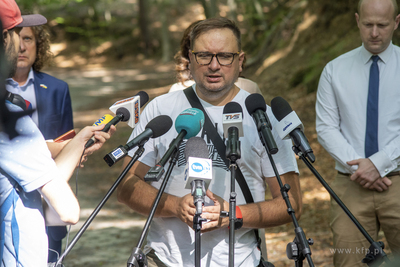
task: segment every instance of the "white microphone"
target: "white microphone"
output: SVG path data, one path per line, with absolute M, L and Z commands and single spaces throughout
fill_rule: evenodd
M 112 112 L 116 114 L 116 117 L 119 117 L 121 121 L 126 121 L 129 126 L 133 128 L 139 123 L 140 109 L 142 106 L 148 102 L 149 98 L 148 94 L 141 90 L 138 94 L 132 97 L 117 101 L 109 108 Z
M 278 121 L 275 126 L 275 129 L 279 136 L 282 140 L 289 139 L 290 139 L 290 133 L 296 129 L 300 129 L 300 131 L 304 132 L 304 127 L 302 123 L 297 115 L 295 111 L 292 111 L 285 116 L 279 120 L 276 113 L 276 109 L 272 108 L 272 110 L 274 114 Z M 271 108 L 273 103 L 275 102 L 271 102 Z
M 234 102 L 230 102 L 226 104 L 223 110 L 223 122 L 224 136 L 227 140 L 226 149 L 226 155 L 228 159 L 232 162 L 234 162 L 241 157 L 239 137 L 243 137 L 243 115 L 242 108 L 239 103 Z
M 209 159 L 209 154 L 207 145 L 203 139 L 199 137 L 192 137 L 186 142 L 185 153 L 186 162 L 185 172 L 185 176 L 184 180 L 186 184 L 185 187 L 187 189 L 191 189 L 191 182 L 197 179 L 205 181 L 205 189 L 207 190 L 210 183 L 212 179 L 212 161 L 213 160 Z
M 275 129 L 282 140 L 285 139 L 291 138 L 294 144 L 294 147 L 298 149 L 305 156 L 312 162 L 315 162 L 315 157 L 307 139 L 304 134 L 304 127 L 302 123 L 295 112 L 293 111 L 288 102 L 281 97 L 275 97 L 271 102 L 272 111 L 278 122 L 275 126 Z
M 202 214 L 202 207 L 204 203 L 205 199 L 206 190 L 207 190 L 212 179 L 212 162 L 209 158 L 209 154 L 207 145 L 203 139 L 199 137 L 192 137 L 186 142 L 185 153 L 185 157 L 187 163 L 185 169 L 185 178 L 186 184 L 185 189 L 191 189 L 191 194 L 193 197 L 196 208 L 196 214 Z

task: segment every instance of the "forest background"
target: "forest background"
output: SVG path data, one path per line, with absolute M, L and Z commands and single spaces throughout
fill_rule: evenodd
M 321 1 L 317 0 L 99 0 L 16 0 L 24 13 L 41 13 L 47 17 L 52 39 L 52 49 L 55 56 L 54 63 L 43 70 L 69 82 L 74 112 L 74 123 L 78 129 L 90 124 L 105 113 L 111 113 L 108 109 L 115 101 L 134 95 L 141 90 L 147 91 L 151 98 L 167 92 L 171 84 L 175 82 L 173 56 L 179 49 L 179 43 L 184 29 L 196 20 L 217 16 L 227 17 L 236 21 L 241 28 L 243 49 L 248 54 L 244 76 L 258 83 L 267 104 L 276 96 L 281 96 L 288 101 L 305 126 L 305 133 L 316 156 L 314 167 L 329 184 L 335 175 L 333 160 L 319 144 L 315 130 L 315 98 L 319 77 L 323 68 L 328 62 L 341 54 L 362 45 L 354 16 L 358 0 Z M 132 250 L 137 244 L 146 217 L 137 214 L 117 202 L 114 193 L 64 260 L 65 266 L 124 266 Z M 301 160 L 299 160 L 303 198 L 303 214 L 299 222 L 308 238 L 313 238 L 315 243 L 311 248 L 313 261 L 318 266 L 332 266 L 332 241 L 329 225 L 329 194 Z M 110 189 L 121 171 L 121 164 L 109 168 L 102 158 L 115 147 L 126 142 L 131 132 L 128 126 L 120 124 L 117 132 L 101 151 L 90 157 L 84 168 L 76 174 L 76 181 L 71 178 L 71 184 L 77 192 L 82 208 L 81 220 L 79 224 L 71 228 L 69 242 Z M 276 266 L 293 266 L 294 262 L 286 257 L 286 245 L 294 239 L 294 228 L 292 222 L 282 226 L 266 229 L 268 257 Z M 392 41 L 398 45 L 400 40 L 400 32 L 396 31 Z M 381 233 L 379 240 L 386 241 Z

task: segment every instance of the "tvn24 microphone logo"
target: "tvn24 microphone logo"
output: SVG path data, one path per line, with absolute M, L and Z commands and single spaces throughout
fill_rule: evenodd
M 191 162 L 190 167 L 190 169 L 199 174 L 204 174 L 210 171 L 211 167 L 208 161 L 200 159 L 196 159 L 196 161 Z

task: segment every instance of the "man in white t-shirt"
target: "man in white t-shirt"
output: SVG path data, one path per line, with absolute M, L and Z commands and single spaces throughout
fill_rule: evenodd
M 193 87 L 210 119 L 216 125 L 218 133 L 223 137 L 222 117 L 224 106 L 231 101 L 237 102 L 243 107 L 249 93 L 234 85 L 241 70 L 243 59 L 240 42 L 240 32 L 233 22 L 224 18 L 214 18 L 201 21 L 193 30 L 190 57 L 190 70 L 196 83 Z M 255 203 L 247 204 L 239 186 L 236 183 L 236 203 L 243 215 L 243 227 L 235 232 L 235 266 L 258 266 L 261 259 L 253 229 L 280 225 L 291 221 L 286 205 L 281 195 L 279 186 L 267 154 L 259 138 L 255 124 L 250 115 L 244 110 L 243 132 L 245 137 L 240 138 L 242 157 L 237 162 L 250 189 Z M 173 168 L 167 185 L 161 199 L 147 237 L 147 244 L 144 250 L 147 254 L 148 266 L 194 266 L 195 234 L 192 228 L 195 208 L 190 190 L 185 188 L 184 177 L 185 159 Z M 206 194 L 206 201 L 201 218 L 209 220 L 202 224 L 201 247 L 201 266 L 227 266 L 229 254 L 229 218 L 220 218 L 220 211 L 229 211 L 230 173 L 204 129 L 196 136 L 202 137 L 208 146 L 213 164 L 213 179 Z M 134 164 L 118 189 L 118 199 L 137 212 L 148 215 L 163 179 L 147 184 L 143 179 L 145 175 L 162 157 L 177 134 L 175 129 L 171 129 L 165 134 L 146 143 L 144 155 Z M 291 202 L 297 215 L 301 215 L 301 197 L 297 166 L 291 146 L 291 141 L 282 141 L 273 131 L 279 152 L 273 156 L 283 182 L 291 186 L 289 193 Z M 177 91 L 157 97 L 147 105 L 142 114 L 140 123 L 134 130 L 130 139 L 142 132 L 149 121 L 158 115 L 168 115 L 174 121 L 183 110 L 191 107 L 183 91 Z M 273 199 L 265 201 L 265 182 L 271 191 Z M 267 113 L 273 125 L 277 122 L 269 107 Z M 184 149 L 187 139 L 181 145 L 180 150 Z M 132 159 L 127 156 L 124 166 Z M 130 151 L 131 158 L 134 151 Z

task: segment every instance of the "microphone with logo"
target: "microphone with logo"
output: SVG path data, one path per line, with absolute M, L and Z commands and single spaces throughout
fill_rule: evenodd
M 201 214 L 204 203 L 205 194 L 212 179 L 212 162 L 209 158 L 209 153 L 207 145 L 203 139 L 199 137 L 192 137 L 186 142 L 185 153 L 186 162 L 185 175 L 184 179 L 186 183 L 185 189 L 191 189 L 191 193 L 193 197 L 196 208 L 196 214 Z
M 272 111 L 278 122 L 275 127 L 275 129 L 282 140 L 286 139 L 291 138 L 294 144 L 294 148 L 298 151 L 295 151 L 296 155 L 299 151 L 313 163 L 315 161 L 315 157 L 306 137 L 303 132 L 305 128 L 295 112 L 293 111 L 288 102 L 281 97 L 275 97 L 271 102 Z
M 106 132 L 110 129 L 111 125 L 115 125 L 121 121 L 127 122 L 130 127 L 134 128 L 139 122 L 140 109 L 144 104 L 148 102 L 149 98 L 147 93 L 141 90 L 137 95 L 123 100 L 118 101 L 112 105 L 109 109 L 117 115 L 114 118 L 106 124 L 102 131 Z M 85 146 L 85 148 L 92 146 L 95 142 L 94 136 L 90 139 L 89 139 Z
M 266 104 L 264 99 L 262 95 L 257 93 L 249 95 L 244 102 L 249 113 L 253 118 L 259 133 L 260 138 L 264 146 L 269 154 L 276 154 L 278 151 L 278 149 L 274 139 L 271 131 L 272 127 L 270 122 L 266 113 Z
M 190 139 L 198 134 L 203 126 L 204 122 L 204 115 L 201 110 L 194 108 L 189 108 L 179 114 L 175 121 L 175 128 L 178 133 L 178 135 L 170 144 L 169 148 L 160 161 L 160 162 L 150 169 L 144 177 L 144 181 L 158 181 L 164 173 L 164 166 L 168 160 L 172 157 L 170 165 L 158 191 L 157 195 L 153 203 L 148 217 L 137 245 L 133 250 L 128 260 L 127 266 L 147 266 L 147 260 L 141 249 L 158 205 L 162 195 L 165 189 L 171 173 L 177 161 L 177 157 L 179 154 L 179 147 L 184 138 Z
M 148 102 L 149 98 L 148 94 L 141 90 L 138 94 L 132 97 L 115 102 L 109 109 L 116 114 L 116 117 L 125 122 L 133 129 L 139 122 L 140 108 Z
M 145 181 L 158 181 L 164 173 L 164 167 L 166 163 L 170 158 L 174 154 L 178 151 L 180 144 L 184 138 L 188 139 L 197 135 L 200 131 L 203 126 L 204 122 L 204 115 L 202 111 L 196 108 L 190 108 L 185 110 L 179 114 L 175 121 L 175 128 L 178 133 L 178 135 L 170 144 L 168 149 L 164 155 L 158 163 L 148 171 L 144 178 Z
M 94 122 L 92 126 L 97 126 L 105 124 L 105 126 L 102 130 L 103 132 L 107 132 L 113 124 L 115 117 L 109 114 L 105 114 L 105 115 L 101 117 L 101 118 Z M 95 143 L 96 140 L 94 136 L 90 139 L 89 139 L 85 145 L 85 148 L 87 148 L 91 146 Z
M 151 138 L 156 138 L 163 135 L 168 132 L 172 125 L 172 120 L 169 116 L 165 115 L 160 115 L 150 121 L 146 126 L 144 131 L 129 142 L 125 146 L 121 145 L 105 156 L 104 159 L 110 167 L 123 158 L 127 155 L 130 150 L 137 146 L 141 146 Z
M 239 137 L 243 137 L 243 124 L 242 126 L 243 118 L 243 114 L 241 105 L 235 102 L 230 102 L 226 104 L 223 110 L 223 119 L 222 124 L 223 122 L 224 137 L 227 138 L 226 149 L 226 155 L 228 159 L 232 162 L 234 162 L 241 157 Z

